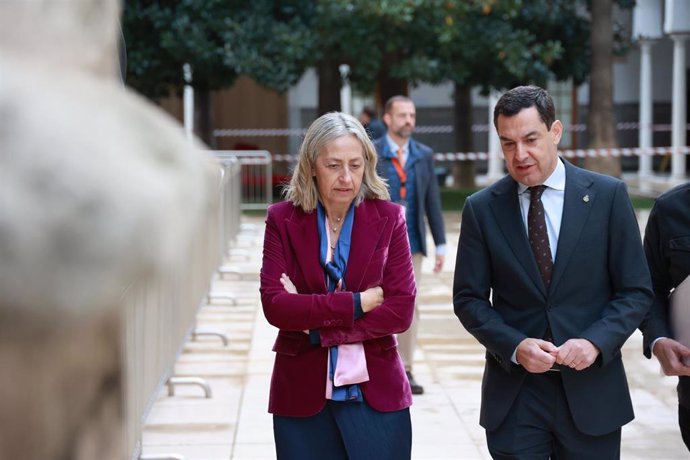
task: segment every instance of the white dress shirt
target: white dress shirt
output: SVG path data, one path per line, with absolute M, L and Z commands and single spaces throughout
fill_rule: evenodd
M 556 261 L 556 253 L 563 212 L 565 184 L 566 179 L 565 168 L 559 157 L 556 167 L 552 173 L 544 182 L 546 186 L 541 198 L 544 207 L 547 230 L 552 257 L 552 261 Z M 518 183 L 518 194 L 520 199 L 521 213 L 526 234 L 528 234 L 528 213 L 530 201 L 530 194 L 528 186 Z
M 397 154 L 398 149 L 401 148 L 387 133 L 386 135 L 386 139 L 390 149 L 392 153 Z M 402 147 L 403 151 L 402 160 L 403 158 L 403 163 L 406 163 L 408 157 L 409 151 L 409 138 Z

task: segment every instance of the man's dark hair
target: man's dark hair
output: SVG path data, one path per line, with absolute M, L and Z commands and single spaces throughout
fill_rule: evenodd
M 373 119 L 377 117 L 376 111 L 371 107 L 369 106 L 365 106 L 362 108 L 362 112 L 368 116 L 369 116 L 370 119 Z
M 384 113 L 391 113 L 394 103 L 399 102 L 413 102 L 412 99 L 406 96 L 400 95 L 395 95 L 397 96 L 393 96 L 386 101 L 384 108 Z
M 494 126 L 497 128 L 497 120 L 499 115 L 510 117 L 516 115 L 522 110 L 535 106 L 541 119 L 549 131 L 555 120 L 555 109 L 553 100 L 547 91 L 537 86 L 518 86 L 503 94 L 495 106 L 493 117 Z

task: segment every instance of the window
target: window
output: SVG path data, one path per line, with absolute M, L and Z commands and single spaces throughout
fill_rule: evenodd
M 577 116 L 577 89 L 573 86 L 572 79 L 565 81 L 552 81 L 547 85 L 547 89 L 551 95 L 554 101 L 556 112 L 556 118 L 562 122 L 564 129 L 563 135 L 560 143 L 559 148 L 564 150 L 577 148 L 577 131 L 573 130 L 573 125 L 578 123 Z

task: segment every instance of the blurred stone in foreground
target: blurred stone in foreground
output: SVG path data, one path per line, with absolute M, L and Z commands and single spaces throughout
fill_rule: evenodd
M 213 172 L 206 157 L 187 144 L 181 128 L 161 112 L 121 86 L 118 75 L 117 52 L 119 5 L 118 0 L 42 1 L 6 0 L 0 2 L 0 370 L 0 460 L 123 459 L 130 455 L 122 449 L 123 398 L 121 301 L 123 290 L 134 281 L 156 277 L 163 269 L 181 264 L 176 247 L 185 247 L 208 205 Z

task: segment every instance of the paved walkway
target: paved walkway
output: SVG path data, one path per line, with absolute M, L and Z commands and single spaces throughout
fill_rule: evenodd
M 271 418 L 267 411 L 268 390 L 273 359 L 271 348 L 276 332 L 266 321 L 261 311 L 258 289 L 264 218 L 245 218 L 235 252 L 226 262 L 240 273 L 213 281 L 213 291 L 235 293 L 236 303 L 216 301 L 202 307 L 198 315 L 198 326 L 224 332 L 229 339 L 229 345 L 224 347 L 218 338 L 204 336 L 187 343 L 174 371 L 179 376 L 199 376 L 207 379 L 213 389 L 213 397 L 205 400 L 199 387 L 179 387 L 174 398 L 161 393 L 147 420 L 143 438 L 145 455 L 162 454 L 178 454 L 189 460 L 274 459 Z M 446 214 L 449 256 L 442 273 L 434 276 L 430 259 L 425 260 L 420 297 L 421 305 L 420 346 L 415 357 L 415 377 L 426 389 L 425 395 L 415 397 L 412 409 L 414 459 L 490 459 L 485 443 L 484 433 L 478 424 L 480 389 L 484 358 L 483 348 L 463 329 L 452 311 L 451 296 L 455 249 L 459 230 L 459 213 Z M 623 348 L 637 419 L 623 429 L 623 460 L 659 458 L 668 460 L 689 458 L 676 425 L 675 378 L 661 377 L 657 362 L 643 358 L 641 351 L 641 335 L 637 332 Z M 646 213 L 640 216 L 641 226 L 646 220 Z

